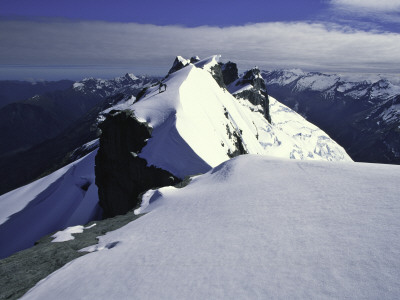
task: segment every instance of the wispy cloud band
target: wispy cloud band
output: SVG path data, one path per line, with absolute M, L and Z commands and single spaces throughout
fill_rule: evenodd
M 193 55 L 208 56 L 214 54 L 222 54 L 224 59 L 236 61 L 243 69 L 256 65 L 265 68 L 299 67 L 303 69 L 342 72 L 385 72 L 396 73 L 400 64 L 398 52 L 400 45 L 400 34 L 374 31 L 361 31 L 333 24 L 311 23 L 300 22 L 294 23 L 264 23 L 220 28 L 206 26 L 191 28 L 176 26 L 160 26 L 129 23 L 91 22 L 86 21 L 50 20 L 35 21 L 29 20 L 1 20 L 0 25 L 0 64 L 47 65 L 75 65 L 130 66 L 135 73 L 134 68 L 146 66 L 150 69 L 158 68 L 166 71 L 175 55 L 189 56 Z
M 331 0 L 331 4 L 338 7 L 354 9 L 359 9 L 375 11 L 387 12 L 400 11 L 400 0 L 378 0 L 380 1 L 374 0 Z
M 333 13 L 339 16 L 343 16 L 350 21 L 356 20 L 357 18 L 369 22 L 374 21 L 370 24 L 380 24 L 384 23 L 389 24 L 400 24 L 400 0 L 378 0 L 380 1 L 372 0 L 330 0 L 330 2 Z

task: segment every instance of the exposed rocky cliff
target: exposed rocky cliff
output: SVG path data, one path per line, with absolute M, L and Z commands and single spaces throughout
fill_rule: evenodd
M 219 63 L 219 64 L 221 67 L 221 69 L 225 85 L 229 85 L 230 84 L 239 78 L 238 73 L 238 69 L 236 63 L 234 63 L 230 61 L 226 62 L 228 63 Z
M 180 180 L 169 172 L 153 166 L 147 166 L 147 161 L 137 155 L 146 144 L 147 140 L 151 137 L 152 129 L 146 123 L 142 123 L 137 120 L 132 111 L 126 110 L 124 111 L 111 111 L 106 118 L 104 122 L 99 125 L 102 132 L 100 139 L 100 147 L 96 159 L 95 173 L 99 194 L 99 201 L 100 205 L 103 209 L 103 217 L 106 218 L 126 213 L 139 204 L 138 196 L 149 189 L 178 183 Z
M 261 111 L 270 124 L 271 122 L 271 118 L 269 106 L 269 100 L 267 91 L 266 86 L 264 80 L 261 76 L 260 70 L 256 67 L 246 72 L 239 78 L 231 83 L 228 88 L 231 93 L 237 98 L 241 98 L 246 99 L 252 103 L 253 105 L 261 107 Z M 225 69 L 225 73 L 224 78 L 226 77 L 228 81 L 233 79 L 232 75 L 235 71 L 234 63 L 230 63 Z
M 173 64 L 170 70 L 169 70 L 168 74 L 171 74 L 183 68 L 188 65 L 192 61 L 187 60 L 180 56 L 177 56 L 175 59 Z M 194 59 L 193 57 L 192 59 Z

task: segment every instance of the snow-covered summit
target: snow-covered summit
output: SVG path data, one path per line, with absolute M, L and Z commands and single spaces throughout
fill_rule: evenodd
M 169 74 L 170 74 L 179 70 L 191 63 L 191 60 L 188 60 L 184 58 L 181 56 L 176 56 L 176 57 L 171 68 L 168 73 Z

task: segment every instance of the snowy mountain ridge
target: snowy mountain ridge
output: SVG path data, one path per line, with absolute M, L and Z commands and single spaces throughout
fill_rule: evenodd
M 299 91 L 309 90 L 314 91 L 323 92 L 327 98 L 334 98 L 336 93 L 341 93 L 346 96 L 357 98 L 368 96 L 371 101 L 379 101 L 395 95 L 400 94 L 400 85 L 394 84 L 387 78 L 375 77 L 358 81 L 354 78 L 333 74 L 326 74 L 318 72 L 305 72 L 299 69 L 290 69 L 286 70 L 264 71 L 261 74 L 268 84 L 277 84 L 283 86 L 291 86 L 292 90 Z
M 123 76 L 117 77 L 113 79 L 103 79 L 91 77 L 78 81 L 73 84 L 74 89 L 81 92 L 85 94 L 89 94 L 94 93 L 101 95 L 103 97 L 107 97 L 113 95 L 117 93 L 125 93 L 142 87 L 157 82 L 158 78 L 151 77 L 142 75 L 143 76 L 136 76 L 132 73 L 128 73 Z
M 289 158 L 331 160 L 351 160 L 342 148 L 316 127 L 299 116 L 293 111 L 272 98 L 273 123 L 269 124 L 257 108 L 245 99 L 237 100 L 229 93 L 220 88 L 210 74 L 210 68 L 218 64 L 219 56 L 214 56 L 189 65 L 171 74 L 162 82 L 168 86 L 165 92 L 160 93 L 158 85 L 147 89 L 145 96 L 136 102 L 128 102 L 126 106 L 119 105 L 118 109 L 127 109 L 133 111 L 135 115 L 141 122 L 145 122 L 154 129 L 152 137 L 142 151 L 139 156 L 147 160 L 148 164 L 163 168 L 182 178 L 185 176 L 203 172 L 230 158 L 235 151 L 239 151 L 238 144 L 242 145 L 246 153 L 269 155 Z M 187 144 L 194 152 L 182 152 L 183 143 Z M 192 167 L 186 165 L 190 160 Z M 158 155 L 163 151 L 163 156 Z M 193 162 L 198 161 L 199 165 Z

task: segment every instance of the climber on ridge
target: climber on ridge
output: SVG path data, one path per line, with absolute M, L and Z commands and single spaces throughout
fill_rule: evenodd
M 160 82 L 159 89 L 159 93 L 166 91 L 167 85 L 164 83 Z M 162 89 L 164 86 L 164 90 Z

